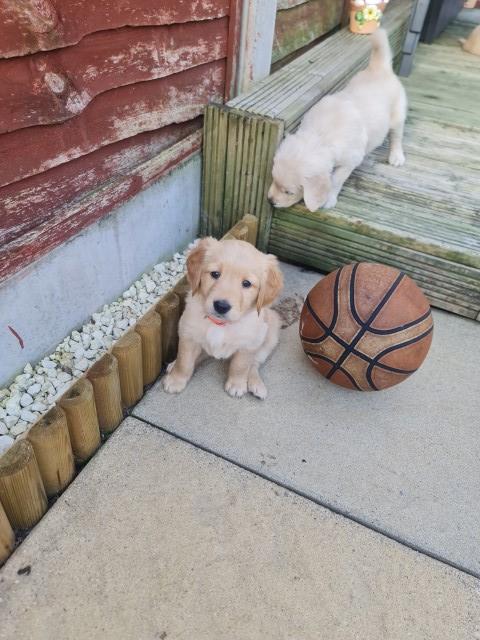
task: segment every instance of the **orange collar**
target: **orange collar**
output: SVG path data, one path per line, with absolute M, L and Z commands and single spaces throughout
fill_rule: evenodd
M 227 322 L 219 319 L 212 316 L 207 316 L 208 319 L 216 325 L 219 326 L 224 326 L 228 323 Z

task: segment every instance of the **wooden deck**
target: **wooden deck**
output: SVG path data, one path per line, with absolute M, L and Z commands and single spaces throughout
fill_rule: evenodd
M 480 59 L 463 51 L 458 44 L 458 37 L 469 33 L 474 25 L 457 21 L 432 45 L 419 45 L 412 75 L 404 81 L 410 104 L 405 143 L 407 162 L 401 169 L 386 164 L 387 146 L 372 153 L 346 183 L 335 209 L 311 213 L 302 205 L 273 212 L 268 249 L 283 258 L 328 271 L 342 264 L 357 260 L 378 261 L 397 266 L 411 275 L 425 291 L 434 305 L 470 318 L 480 319 Z
M 295 129 L 306 111 L 325 95 L 344 86 L 353 75 L 368 64 L 371 48 L 368 38 L 353 34 L 345 27 L 268 77 L 254 84 L 250 91 L 231 100 L 225 105 L 211 105 L 205 110 L 203 157 L 202 232 L 220 237 L 247 212 L 254 213 L 259 219 L 259 233 L 258 246 L 263 250 L 267 249 L 272 217 L 272 209 L 267 200 L 274 153 L 285 132 Z M 393 53 L 398 59 L 409 23 L 412 0 L 392 0 L 387 7 L 382 24 L 388 32 Z

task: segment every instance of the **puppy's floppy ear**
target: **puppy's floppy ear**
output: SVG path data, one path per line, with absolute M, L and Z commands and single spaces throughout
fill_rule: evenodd
M 187 266 L 187 278 L 192 290 L 192 296 L 198 291 L 200 284 L 203 264 L 208 250 L 216 241 L 214 238 L 208 237 L 200 240 L 195 245 L 190 251 L 188 255 L 186 264 Z
M 279 267 L 277 258 L 270 254 L 266 256 L 266 263 L 265 270 L 261 279 L 259 291 L 257 299 L 257 308 L 258 314 L 263 307 L 268 306 L 273 303 L 277 296 L 283 288 L 283 275 Z
M 320 206 L 324 204 L 327 199 L 332 187 L 330 175 L 326 174 L 316 175 L 306 177 L 303 182 L 303 197 L 306 207 L 312 212 L 316 211 Z

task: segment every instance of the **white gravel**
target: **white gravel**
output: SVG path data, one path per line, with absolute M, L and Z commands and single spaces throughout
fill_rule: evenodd
M 61 342 L 52 354 L 44 358 L 35 366 L 29 363 L 25 365 L 23 372 L 17 376 L 8 388 L 0 389 L 0 454 L 14 443 L 14 439 L 26 431 L 32 423 L 53 405 L 74 380 L 82 376 L 84 372 L 154 304 L 156 300 L 167 292 L 184 275 L 187 249 L 183 254 L 178 253 L 169 261 L 155 265 L 151 271 L 142 275 L 140 279 L 133 283 L 119 298 L 92 315 L 92 319 L 79 330 L 75 330 Z

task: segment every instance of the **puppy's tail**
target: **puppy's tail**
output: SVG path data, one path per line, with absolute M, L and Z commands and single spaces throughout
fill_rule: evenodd
M 392 55 L 387 34 L 384 29 L 378 29 L 371 35 L 372 49 L 368 68 L 374 71 L 379 71 L 392 70 Z

